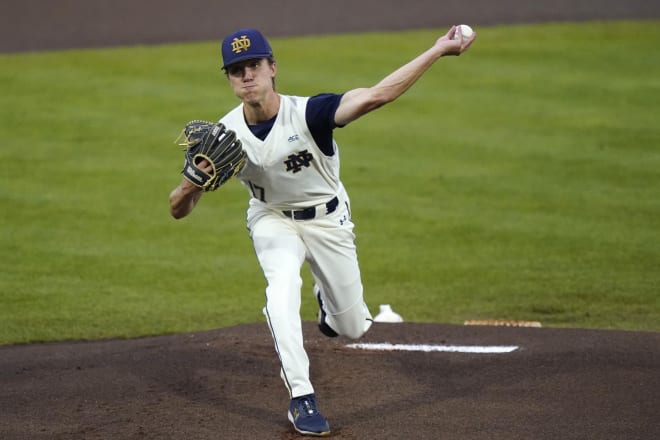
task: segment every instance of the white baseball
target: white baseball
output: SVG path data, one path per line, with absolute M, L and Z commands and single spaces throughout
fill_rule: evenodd
M 458 39 L 458 32 L 461 32 L 462 34 L 463 39 L 467 39 L 468 38 L 473 34 L 473 30 L 470 26 L 465 24 L 462 24 L 458 26 L 458 27 L 453 39 Z

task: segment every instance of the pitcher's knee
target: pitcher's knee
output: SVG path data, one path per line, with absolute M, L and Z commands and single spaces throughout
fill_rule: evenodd
M 339 313 L 336 313 L 326 316 L 326 321 L 333 330 L 340 335 L 353 339 L 358 339 L 366 333 L 373 323 L 373 318 L 364 302 L 360 301 L 349 308 Z
M 359 339 L 368 331 L 371 326 L 373 322 L 369 317 L 364 319 L 353 324 L 355 325 L 346 326 L 340 334 L 347 337 L 351 339 Z

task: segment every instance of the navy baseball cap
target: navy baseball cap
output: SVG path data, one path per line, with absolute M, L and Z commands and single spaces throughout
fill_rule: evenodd
M 250 59 L 272 57 L 273 53 L 272 49 L 267 39 L 256 29 L 241 29 L 228 36 L 223 40 L 222 45 L 223 69 L 226 69 L 230 65 L 242 61 Z

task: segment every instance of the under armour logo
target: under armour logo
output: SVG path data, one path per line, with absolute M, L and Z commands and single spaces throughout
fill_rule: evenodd
M 314 159 L 313 155 L 306 150 L 288 156 L 288 159 L 283 162 L 287 166 L 286 171 L 290 171 L 294 173 L 301 171 L 302 167 L 309 167 L 311 163 Z
M 243 51 L 247 51 L 251 45 L 251 41 L 250 40 L 246 35 L 242 35 L 240 39 L 238 38 L 234 38 L 231 44 L 232 50 L 235 53 L 240 53 Z

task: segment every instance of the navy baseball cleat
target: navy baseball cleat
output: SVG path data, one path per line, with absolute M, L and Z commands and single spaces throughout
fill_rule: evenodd
M 326 313 L 323 306 L 323 302 L 321 298 L 321 294 L 320 290 L 316 289 L 315 288 L 315 292 L 319 306 L 318 321 L 319 329 L 325 336 L 330 337 L 337 337 L 338 335 L 326 322 Z
M 318 411 L 316 407 L 315 394 L 310 394 L 291 399 L 288 415 L 289 420 L 293 425 L 296 431 L 304 435 L 317 436 L 328 436 L 330 433 L 329 423 Z

